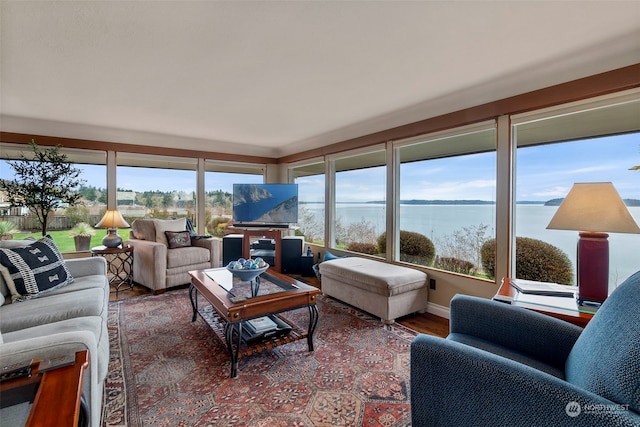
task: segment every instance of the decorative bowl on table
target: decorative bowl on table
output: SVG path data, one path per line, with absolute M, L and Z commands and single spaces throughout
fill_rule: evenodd
M 252 260 L 247 260 L 241 259 L 237 261 L 231 261 L 226 267 L 229 272 L 231 272 L 234 277 L 238 277 L 242 281 L 253 281 L 257 277 L 268 269 L 269 265 L 260 259 Z

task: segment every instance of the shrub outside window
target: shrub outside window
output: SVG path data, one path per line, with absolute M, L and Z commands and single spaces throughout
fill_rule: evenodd
M 399 165 L 399 186 L 398 215 L 399 231 L 396 244 L 399 260 L 467 275 L 484 277 L 480 254 L 482 244 L 495 236 L 496 188 L 496 138 L 495 123 L 491 121 L 434 135 L 426 135 L 397 143 L 397 154 Z

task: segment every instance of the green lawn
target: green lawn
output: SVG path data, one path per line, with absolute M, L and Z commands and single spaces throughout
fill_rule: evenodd
M 48 234 L 52 237 L 59 249 L 62 253 L 69 252 L 75 252 L 75 245 L 73 237 L 69 236 L 69 230 L 65 230 L 63 231 L 49 231 Z M 107 230 L 96 230 L 96 235 L 92 237 L 91 243 L 91 247 L 102 245 L 102 239 L 106 234 Z M 17 240 L 23 239 L 27 237 L 31 237 L 38 239 L 42 237 L 40 233 L 16 233 L 13 238 Z M 118 229 L 118 233 L 122 238 L 124 242 L 129 239 L 129 229 Z

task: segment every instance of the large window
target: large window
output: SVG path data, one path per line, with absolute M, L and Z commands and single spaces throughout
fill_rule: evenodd
M 386 181 L 385 150 L 371 152 L 344 157 L 335 160 L 335 198 L 333 222 L 333 246 L 339 248 L 361 253 L 377 256 L 384 256 L 378 244 L 379 239 L 385 234 L 386 226 Z
M 61 148 L 60 153 L 64 154 L 73 167 L 81 171 L 79 179 L 83 181 L 78 190 L 81 196 L 80 203 L 74 206 L 62 207 L 58 209 L 49 216 L 47 223 L 47 231 L 52 237 L 62 252 L 72 252 L 76 250 L 73 238 L 70 234 L 70 230 L 80 223 L 88 223 L 89 229 L 99 221 L 106 208 L 106 153 L 101 151 Z M 12 223 L 19 232 L 14 234 L 14 238 L 19 239 L 30 237 L 39 238 L 41 234 L 41 225 L 37 217 L 26 207 L 16 207 L 10 208 L 4 195 L 0 193 L 0 220 Z M 33 151 L 29 145 L 5 144 L 0 144 L 0 179 L 15 179 L 14 171 L 9 162 L 19 159 L 22 152 L 27 159 L 33 158 Z M 99 244 L 101 237 L 100 231 L 96 231 L 96 237 L 93 237 L 92 244 Z M 44 150 L 50 147 L 39 147 Z
M 630 213 L 640 224 L 640 173 L 629 169 L 640 163 L 640 102 L 633 96 L 617 95 L 519 117 L 515 119 L 514 133 L 517 143 L 516 213 L 515 217 L 516 253 L 525 253 L 532 244 L 537 248 L 546 243 L 560 250 L 562 255 L 555 256 L 546 263 L 553 263 L 553 269 L 560 271 L 568 270 L 570 274 L 544 278 L 553 281 L 576 284 L 576 246 L 578 238 L 578 231 L 550 230 L 546 229 L 558 206 L 574 184 L 580 182 L 612 182 L 620 195 L 627 203 Z M 621 234 L 611 233 L 609 237 L 610 256 L 609 281 L 610 290 L 638 269 L 637 254 L 640 250 L 640 236 L 631 234 Z M 516 263 L 516 276 L 526 278 L 536 266 L 519 257 Z M 523 238 L 535 239 L 533 243 Z
M 117 207 L 128 222 L 144 217 L 163 218 L 185 217 L 195 220 L 196 214 L 196 159 L 119 153 L 117 157 Z
M 318 244 L 324 244 L 325 218 L 325 162 L 319 162 L 302 166 L 296 166 L 291 169 L 291 173 L 294 183 L 298 184 L 298 224 L 300 232 L 304 235 L 306 241 Z
M 206 223 L 207 233 L 214 235 L 220 236 L 224 235 L 224 229 L 232 217 L 232 206 L 233 202 L 232 193 L 234 183 L 246 183 L 248 184 L 264 182 L 264 168 L 253 165 L 244 165 L 224 164 L 208 161 L 205 167 L 205 194 L 206 200 L 205 207 Z
M 400 142 L 397 149 L 399 169 L 398 231 L 396 238 L 396 257 L 403 261 L 469 275 L 484 275 L 480 252 L 481 246 L 495 235 L 496 199 L 496 134 L 494 122 L 490 122 L 436 135 L 431 135 Z

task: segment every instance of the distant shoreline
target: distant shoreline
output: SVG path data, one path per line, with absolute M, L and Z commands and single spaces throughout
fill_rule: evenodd
M 495 201 L 473 200 L 401 200 L 400 205 L 495 205 Z M 559 206 L 564 199 L 562 198 L 543 201 L 517 201 L 516 204 L 523 205 L 534 205 L 555 206 Z M 368 201 L 364 202 L 336 202 L 336 204 L 377 204 L 384 205 L 385 201 Z M 627 207 L 636 207 L 640 206 L 640 199 L 623 199 Z M 308 202 L 300 201 L 301 204 L 323 204 L 323 202 Z

